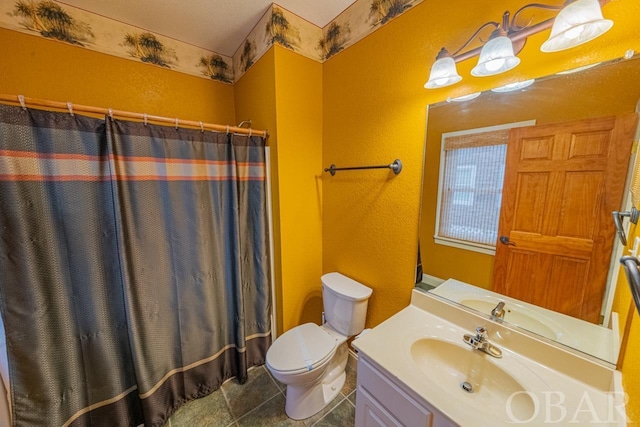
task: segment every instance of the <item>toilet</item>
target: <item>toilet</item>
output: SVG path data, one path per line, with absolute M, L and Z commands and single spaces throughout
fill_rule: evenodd
M 348 357 L 347 339 L 360 333 L 364 328 L 368 299 L 372 293 L 371 289 L 337 272 L 324 274 L 321 279 L 324 311 L 326 323 L 320 326 L 310 322 L 293 328 L 276 339 L 268 350 L 266 357 L 266 366 L 276 379 L 287 386 L 285 411 L 289 417 L 296 420 L 306 419 L 317 413 L 330 403 L 340 392 L 345 382 L 345 370 Z

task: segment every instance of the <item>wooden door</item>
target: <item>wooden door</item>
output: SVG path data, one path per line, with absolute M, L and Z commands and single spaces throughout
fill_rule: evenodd
M 599 319 L 615 235 L 611 211 L 620 210 L 637 117 L 634 113 L 623 116 L 591 119 L 567 123 L 517 128 L 511 130 L 508 144 L 503 196 L 499 227 L 499 235 L 504 242 L 497 242 L 494 270 L 494 291 L 562 313 L 596 323 Z

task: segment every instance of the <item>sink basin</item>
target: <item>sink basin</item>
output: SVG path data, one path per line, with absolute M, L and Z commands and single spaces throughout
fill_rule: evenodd
M 555 340 L 559 340 L 562 336 L 562 332 L 553 329 L 522 310 L 518 307 L 508 303 L 505 307 L 506 315 L 505 313 L 504 320 L 512 324 L 519 326 L 542 336 Z M 489 301 L 481 299 L 469 298 L 460 301 L 459 303 L 468 307 L 489 315 L 497 303 L 494 301 Z
M 618 343 L 616 317 L 612 317 L 613 325 L 609 328 L 597 325 L 512 298 L 453 279 L 448 279 L 429 293 L 472 309 L 485 315 L 489 315 L 499 302 L 505 302 L 504 324 L 513 325 L 554 341 L 581 351 L 613 364 L 616 364 Z
M 499 367 L 500 360 L 494 359 L 490 356 L 463 344 L 459 345 L 448 341 L 434 338 L 422 338 L 413 343 L 410 350 L 412 359 L 427 377 L 463 404 L 465 398 L 474 400 L 473 406 L 494 415 L 500 412 L 520 420 L 526 420 L 534 416 L 536 409 L 536 404 L 524 387 L 507 372 Z
M 600 425 L 612 427 L 622 427 L 626 425 L 621 373 L 529 334 L 504 325 L 508 322 L 492 322 L 478 313 L 447 301 L 435 294 L 414 290 L 410 305 L 353 342 L 367 368 L 363 370 L 362 387 L 378 387 L 380 396 L 375 398 L 393 414 L 412 412 L 396 402 L 398 395 L 415 399 L 413 406 L 420 406 L 433 414 L 433 425 L 457 425 L 467 427 L 511 427 L 515 424 L 530 426 L 557 425 Z M 494 358 L 464 343 L 463 336 L 479 326 L 486 326 L 488 341 L 502 350 L 502 358 Z M 363 381 L 378 368 L 378 375 Z M 462 298 L 481 299 L 467 293 Z M 387 380 L 383 385 L 380 376 Z

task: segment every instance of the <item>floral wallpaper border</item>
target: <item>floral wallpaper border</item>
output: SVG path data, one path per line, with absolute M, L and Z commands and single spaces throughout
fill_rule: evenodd
M 257 24 L 233 56 L 234 74 L 236 81 L 275 43 L 316 61 L 323 62 L 362 39 L 407 10 L 424 0 L 356 0 L 342 13 L 322 29 L 274 3 Z
M 424 1 L 422 0 L 356 0 L 353 4 L 331 22 L 323 28 L 323 41 L 327 54 L 322 58 L 325 60 L 356 43 L 406 11 Z
M 237 81 L 274 43 L 279 45 L 321 63 L 322 59 L 316 47 L 317 42 L 322 38 L 322 29 L 294 14 L 274 3 L 270 7 L 247 37 L 233 56 L 234 74 Z
M 142 62 L 192 75 L 215 80 L 230 84 L 234 82 L 233 73 L 232 58 L 173 39 L 149 32 L 139 28 L 67 5 L 50 0 L 0 0 L 0 27 L 63 42 L 119 57 Z
M 67 43 L 100 52 L 230 84 L 236 82 L 273 44 L 277 44 L 318 62 L 323 62 L 352 45 L 394 18 L 424 0 L 357 0 L 324 28 L 320 28 L 283 8 L 273 3 L 231 58 L 223 55 L 154 33 L 67 5 L 50 0 L 0 0 L 0 27 Z

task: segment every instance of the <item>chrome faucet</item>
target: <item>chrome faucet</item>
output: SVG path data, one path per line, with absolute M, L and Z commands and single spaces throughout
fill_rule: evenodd
M 502 351 L 497 347 L 490 343 L 487 339 L 487 332 L 485 328 L 481 326 L 476 328 L 476 335 L 468 334 L 463 335 L 463 341 L 474 349 L 482 351 L 489 355 L 493 357 L 500 358 L 502 357 Z
M 505 308 L 505 302 L 501 301 L 496 305 L 496 307 L 492 309 L 491 314 L 492 319 L 495 320 L 500 320 L 504 319 L 505 315 L 505 311 L 504 306 Z

